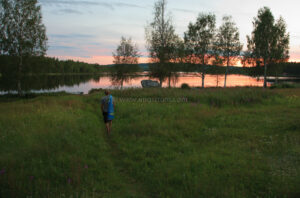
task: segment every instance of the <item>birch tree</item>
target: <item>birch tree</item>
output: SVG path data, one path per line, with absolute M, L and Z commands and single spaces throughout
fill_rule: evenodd
M 197 58 L 197 63 L 201 65 L 201 69 L 197 71 L 201 74 L 202 78 L 202 86 L 204 89 L 204 83 L 206 71 L 206 66 L 208 65 L 209 61 L 212 56 L 213 46 L 214 41 L 215 31 L 216 18 L 214 14 L 208 14 L 200 13 L 195 23 L 190 22 L 187 33 L 186 31 L 185 34 L 185 42 L 187 46 L 189 52 L 191 53 L 190 56 L 193 57 Z
M 174 27 L 172 23 L 172 18 L 166 12 L 166 7 L 167 3 L 166 0 L 158 0 L 154 6 L 154 16 L 153 20 L 146 28 L 146 36 L 147 46 L 152 62 L 156 64 L 150 66 L 150 75 L 159 79 L 161 86 L 163 81 L 163 80 L 169 76 L 168 65 L 171 61 L 175 50 L 176 42 L 178 37 L 175 33 Z
M 1 0 L 0 7 L 0 21 L 0 33 L 1 31 L 0 40 L 0 51 L 2 55 L 6 55 L 13 56 L 18 58 L 18 77 L 22 76 L 23 68 L 23 61 L 24 57 L 31 56 L 41 56 L 45 55 L 47 48 L 47 41 L 46 30 L 45 26 L 42 21 L 41 7 L 38 4 L 37 0 Z M 19 79 L 18 86 L 18 91 L 21 95 L 21 84 Z
M 223 19 L 223 23 L 219 28 L 217 32 L 216 38 L 215 49 L 218 56 L 222 63 L 226 65 L 225 77 L 224 82 L 224 87 L 226 87 L 227 76 L 229 71 L 229 67 L 236 59 L 240 54 L 240 52 L 242 48 L 242 46 L 239 39 L 239 33 L 238 29 L 233 21 L 231 16 L 224 16 Z
M 264 67 L 264 88 L 268 87 L 267 86 L 267 75 L 268 65 L 275 62 L 288 60 L 289 56 L 289 33 L 286 32 L 286 25 L 282 17 L 276 22 L 273 15 L 271 11 L 267 6 L 263 8 L 259 9 L 257 17 L 254 18 L 253 25 L 253 30 L 250 36 L 247 36 L 248 44 L 248 50 L 252 57 L 254 57 L 257 61 L 255 62 L 262 62 Z

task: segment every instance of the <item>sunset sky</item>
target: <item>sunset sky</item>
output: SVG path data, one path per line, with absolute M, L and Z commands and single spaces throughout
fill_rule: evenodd
M 69 59 L 78 60 L 91 63 L 108 64 L 112 64 L 112 53 L 120 42 L 121 36 L 130 37 L 138 46 L 140 51 L 143 55 L 139 62 L 143 63 L 147 62 L 147 51 L 145 47 L 145 28 L 148 22 L 151 22 L 153 17 L 153 6 L 156 0 L 68 0 L 38 0 L 42 6 L 43 21 L 47 28 L 48 42 L 49 47 L 47 55 L 51 57 L 56 57 L 60 59 Z M 270 8 L 275 18 L 283 17 L 287 24 L 287 29 L 290 34 L 290 56 L 292 61 L 300 61 L 300 27 L 299 20 L 300 16 L 299 12 L 300 4 L 300 0 L 209 0 L 168 0 L 167 8 L 173 18 L 173 23 L 177 33 L 182 37 L 190 21 L 194 22 L 200 12 L 212 12 L 216 14 L 217 18 L 217 27 L 221 24 L 222 15 L 231 15 L 239 28 L 240 34 L 240 39 L 246 50 L 246 35 L 250 34 L 253 28 L 252 23 L 253 17 L 257 16 L 258 9 L 267 6 Z

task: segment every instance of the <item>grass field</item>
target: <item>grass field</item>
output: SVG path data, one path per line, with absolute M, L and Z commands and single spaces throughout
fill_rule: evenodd
M 148 197 L 258 197 L 300 197 L 300 89 L 283 89 L 239 88 L 217 89 L 197 90 L 167 89 L 140 89 L 116 90 L 112 92 L 116 102 L 116 117 L 114 121 L 112 135 L 107 137 L 102 119 L 99 105 L 102 92 L 82 96 L 62 94 L 45 95 L 27 99 L 1 97 L 0 103 L 0 197 Z

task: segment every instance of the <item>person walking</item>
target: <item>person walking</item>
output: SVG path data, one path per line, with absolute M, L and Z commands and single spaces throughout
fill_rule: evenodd
M 105 96 L 101 98 L 101 108 L 103 116 L 106 129 L 108 135 L 110 135 L 111 131 L 112 123 L 113 118 L 114 120 L 114 110 L 115 106 L 113 97 L 109 92 L 108 90 L 105 90 Z

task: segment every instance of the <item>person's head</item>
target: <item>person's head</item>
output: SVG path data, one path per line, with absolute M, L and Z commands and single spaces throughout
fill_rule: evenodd
M 109 91 L 107 90 L 104 91 L 105 95 L 109 95 Z

